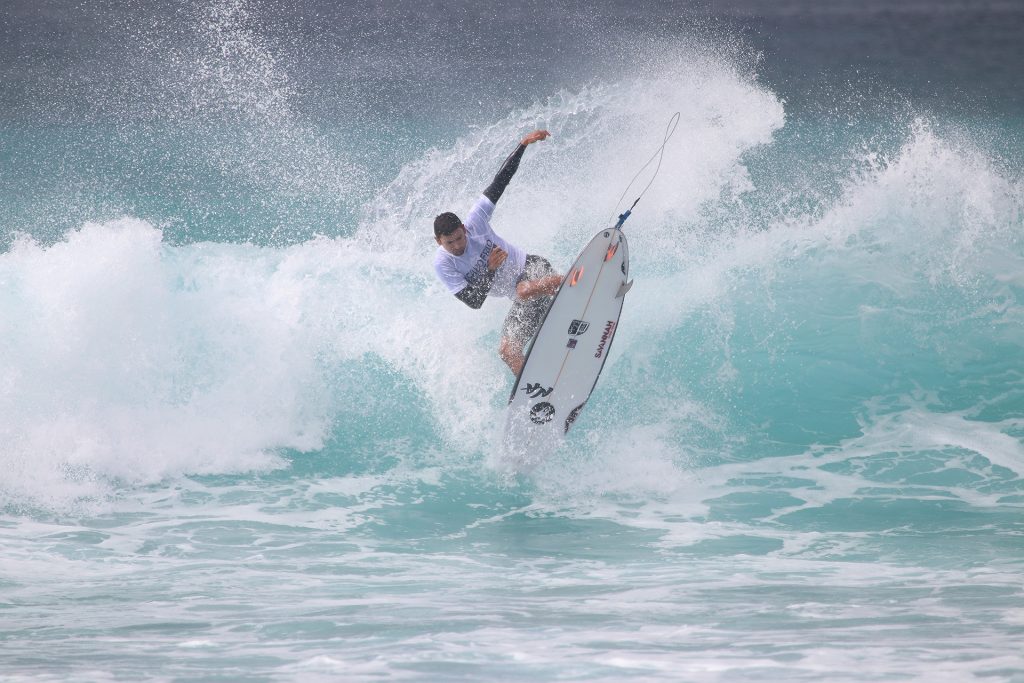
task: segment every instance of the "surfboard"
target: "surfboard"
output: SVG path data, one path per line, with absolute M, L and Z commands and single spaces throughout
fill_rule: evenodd
M 625 296 L 633 284 L 628 278 L 629 263 L 627 242 L 623 232 L 616 227 L 603 230 L 593 237 L 571 266 L 540 326 L 510 394 L 505 431 L 506 454 L 512 457 L 516 469 L 527 469 L 543 458 L 544 451 L 566 433 L 576 420 L 590 397 L 607 359 L 618 327 Z

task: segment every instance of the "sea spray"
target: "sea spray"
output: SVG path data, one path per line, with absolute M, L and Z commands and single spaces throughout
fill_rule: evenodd
M 0 599 L 4 676 L 19 680 L 390 678 L 415 680 L 918 681 L 1021 678 L 1022 370 L 1020 120 L 990 113 L 1020 103 L 1019 64 L 1021 13 L 1010 7 L 822 5 L 811 16 L 762 4 L 768 20 L 741 30 L 760 47 L 717 37 L 676 4 L 486 8 L 470 2 L 434 6 L 216 1 L 182 5 L 13 3 L 13 41 L 0 41 L 0 103 L 25 96 L 24 106 L 2 112 L 0 302 Z M 528 476 L 508 481 L 490 465 L 511 379 L 495 352 L 506 303 L 471 311 L 442 290 L 430 270 L 432 215 L 469 205 L 523 132 L 543 125 L 555 136 L 531 149 L 495 215 L 499 231 L 562 268 L 611 216 L 612 203 L 675 109 L 685 117 L 662 175 L 628 225 L 635 281 L 598 390 L 563 445 Z M 913 100 L 929 89 L 970 100 L 962 118 Z M 854 69 L 885 62 L 893 91 Z

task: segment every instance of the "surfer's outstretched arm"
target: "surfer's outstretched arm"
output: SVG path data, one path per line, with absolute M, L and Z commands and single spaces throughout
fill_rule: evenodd
M 534 142 L 546 139 L 550 134 L 545 130 L 537 130 L 525 136 L 517 148 L 505 161 L 490 185 L 485 189 L 483 194 L 495 204 L 501 196 L 518 167 L 526 147 Z

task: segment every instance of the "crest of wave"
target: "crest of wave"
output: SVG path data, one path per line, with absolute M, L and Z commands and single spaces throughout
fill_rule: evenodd
M 680 50 L 670 57 L 650 62 L 614 82 L 597 82 L 577 92 L 563 92 L 466 135 L 447 148 L 435 148 L 405 166 L 392 183 L 367 206 L 355 238 L 363 248 L 375 252 L 389 279 L 416 283 L 417 294 L 397 304 L 397 310 L 375 316 L 379 329 L 405 330 L 410 336 L 381 352 L 396 369 L 413 380 L 431 406 L 446 440 L 463 453 L 490 448 L 512 378 L 496 356 L 498 333 L 508 305 L 503 301 L 488 302 L 480 312 L 469 311 L 434 282 L 431 265 L 435 245 L 431 227 L 434 216 L 448 210 L 464 215 L 524 133 L 540 127 L 552 131 L 550 140 L 530 146 L 517 174 L 499 204 L 492 222 L 494 229 L 530 252 L 547 256 L 557 268 L 566 268 L 584 242 L 614 219 L 618 196 L 660 143 L 672 112 L 681 112 L 681 121 L 667 151 L 655 185 L 631 223 L 644 234 L 630 249 L 636 261 L 661 261 L 678 237 L 679 225 L 697 220 L 702 205 L 724 195 L 739 196 L 750 182 L 742 157 L 749 149 L 769 142 L 785 120 L 781 101 L 731 62 L 698 50 Z
M 829 208 L 804 216 L 764 217 L 761 225 L 723 234 L 697 252 L 675 251 L 676 267 L 639 277 L 631 293 L 629 318 L 616 341 L 621 367 L 602 380 L 605 393 L 621 387 L 648 387 L 646 392 L 618 391 L 615 407 L 581 442 L 571 457 L 601 464 L 580 474 L 577 464 L 554 464 L 542 473 L 550 489 L 654 492 L 668 496 L 692 486 L 684 471 L 699 465 L 752 461 L 781 452 L 775 445 L 790 440 L 788 452 L 800 452 L 800 438 L 821 444 L 843 444 L 890 417 L 872 409 L 880 400 L 900 413 L 923 386 L 962 402 L 972 395 L 965 387 L 985 387 L 975 407 L 930 405 L 939 416 L 952 409 L 971 420 L 980 412 L 1000 420 L 1005 439 L 1014 443 L 1013 397 L 1019 396 L 1020 372 L 1014 367 L 1024 345 L 1023 279 L 1024 249 L 1019 220 L 1024 202 L 1024 187 L 1015 171 L 960 134 L 940 134 L 930 122 L 918 118 L 909 129 L 903 144 L 887 154 L 870 149 L 852 163 L 841 194 Z M 963 446 L 953 432 L 934 448 Z M 666 475 L 666 463 L 676 464 L 677 480 Z M 648 480 L 651 470 L 659 472 L 656 483 Z
M 387 420 L 400 397 L 387 395 L 387 377 L 342 369 L 382 366 L 414 389 L 427 423 L 405 425 L 409 433 L 434 432 L 444 444 L 445 457 L 480 462 L 479 453 L 491 444 L 511 378 L 495 353 L 505 306 L 495 301 L 473 312 L 446 294 L 433 279 L 431 221 L 440 210 L 465 211 L 524 132 L 542 126 L 555 136 L 531 149 L 496 213 L 495 228 L 533 253 L 545 254 L 563 268 L 586 238 L 605 225 L 625 184 L 658 144 L 670 113 L 679 110 L 683 118 L 659 177 L 659 191 L 645 200 L 646 239 L 637 258 L 659 259 L 658 240 L 672 241 L 672 217 L 692 217 L 704 201 L 741 190 L 749 182 L 741 159 L 746 149 L 769 142 L 784 118 L 779 100 L 727 62 L 695 51 L 654 64 L 615 82 L 595 83 L 575 93 L 561 93 L 409 163 L 365 210 L 361 225 L 351 238 L 317 239 L 283 249 L 202 242 L 181 246 L 166 245 L 159 230 L 134 218 L 84 226 L 49 247 L 24 238 L 0 258 L 3 279 L 10 284 L 1 300 L 0 428 L 4 502 L 51 505 L 108 494 L 119 482 L 134 486 L 192 473 L 223 473 L 280 467 L 280 449 L 317 450 L 334 429 L 372 437 L 374 421 Z

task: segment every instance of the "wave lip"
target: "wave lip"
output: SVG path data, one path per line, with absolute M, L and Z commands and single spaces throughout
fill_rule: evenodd
M 390 440 L 388 454 L 429 451 L 453 468 L 484 460 L 495 447 L 509 377 L 495 354 L 504 302 L 471 312 L 443 293 L 430 272 L 430 218 L 439 211 L 468 206 L 522 132 L 545 125 L 555 137 L 532 148 L 496 213 L 496 228 L 557 265 L 571 262 L 581 242 L 611 219 L 620 190 L 657 145 L 669 115 L 678 109 L 683 117 L 657 180 L 630 222 L 636 279 L 619 339 L 588 415 L 608 415 L 573 438 L 570 456 L 604 442 L 596 461 L 614 462 L 619 450 L 648 451 L 649 476 L 589 479 L 594 490 L 663 492 L 690 485 L 681 472 L 705 464 L 803 452 L 813 442 L 837 444 L 856 436 L 870 402 L 924 391 L 955 394 L 945 374 L 962 373 L 955 383 L 965 389 L 946 411 L 969 410 L 1003 425 L 1018 380 L 1004 359 L 1021 348 L 1021 184 L 975 145 L 938 134 L 926 120 L 913 123 L 902 144 L 889 153 L 871 151 L 838 170 L 839 196 L 804 214 L 759 199 L 759 178 L 793 157 L 774 154 L 787 119 L 780 99 L 725 59 L 685 50 L 626 77 L 554 96 L 408 163 L 369 204 L 351 238 L 316 238 L 283 248 L 209 242 L 169 245 L 151 223 L 131 218 L 85 225 L 49 247 L 21 237 L 1 258 L 0 387 L 0 455 L 13 475 L 2 484 L 6 499 L 72 499 L 188 474 L 239 472 L 289 466 L 289 451 L 321 451 L 328 443 L 355 451 Z

